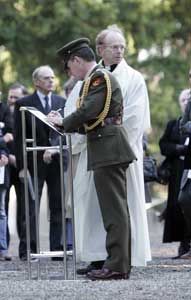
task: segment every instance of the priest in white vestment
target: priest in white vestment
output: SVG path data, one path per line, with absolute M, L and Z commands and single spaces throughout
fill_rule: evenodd
M 143 77 L 140 73 L 129 66 L 123 58 L 125 41 L 121 32 L 115 29 L 106 29 L 101 40 L 107 45 L 101 44 L 97 44 L 97 49 L 103 60 L 103 64 L 106 68 L 110 67 L 113 74 L 119 81 L 124 99 L 124 110 L 123 123 L 126 128 L 130 144 L 137 157 L 137 161 L 129 165 L 127 172 L 127 198 L 129 209 L 131 225 L 131 262 L 132 266 L 145 266 L 147 261 L 151 260 L 151 256 L 145 202 L 143 170 L 143 150 L 142 143 L 143 133 L 150 128 L 150 117 L 149 102 L 147 90 Z M 85 147 L 80 154 L 74 182 L 75 220 L 76 246 L 77 256 L 77 260 L 87 262 L 105 260 L 106 256 L 105 241 L 106 234 L 104 228 L 98 201 L 94 184 L 92 172 L 87 172 L 87 153 Z M 108 65 L 104 58 L 104 54 L 108 60 L 112 60 Z

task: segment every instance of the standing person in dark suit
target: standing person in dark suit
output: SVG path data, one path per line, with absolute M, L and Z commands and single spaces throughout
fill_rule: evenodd
M 9 159 L 9 154 L 8 145 L 13 141 L 12 126 L 12 121 L 10 111 L 8 107 L 5 103 L 0 102 L 0 261 L 4 261 L 11 260 L 11 257 L 7 255 L 8 250 L 7 237 L 7 223 L 6 200 L 6 194 L 9 187 L 9 165 L 8 167 Z
M 17 167 L 20 171 L 20 177 L 22 177 L 24 172 L 23 171 L 22 142 L 22 134 L 21 114 L 19 110 L 21 106 L 27 106 L 34 107 L 45 114 L 48 114 L 50 110 L 56 110 L 63 107 L 65 105 L 65 101 L 63 98 L 52 93 L 54 89 L 55 77 L 53 70 L 48 66 L 39 66 L 32 74 L 33 81 L 36 91 L 32 94 L 21 99 L 16 102 L 15 113 L 15 132 L 16 154 Z M 52 251 L 62 250 L 62 233 L 61 210 L 60 178 L 59 154 L 54 151 L 47 150 L 38 152 L 37 156 L 38 174 L 38 181 L 39 199 L 40 199 L 44 182 L 46 181 L 48 190 L 48 195 L 50 214 L 50 231 L 49 233 L 50 249 Z M 36 120 L 36 132 L 37 146 L 41 146 L 58 145 L 58 135 L 39 120 Z M 30 205 L 31 251 L 36 252 L 35 221 L 35 217 L 34 202 L 30 196 Z M 23 201 L 22 212 L 25 231 L 22 232 L 19 247 L 19 255 L 22 260 L 26 260 L 26 234 L 25 221 L 24 198 Z M 31 114 L 26 114 L 26 134 L 27 138 L 31 138 L 32 136 Z M 28 169 L 33 182 L 33 153 L 28 153 Z
M 129 145 L 126 131 L 122 124 L 123 102 L 120 86 L 112 74 L 96 64 L 94 52 L 89 46 L 89 40 L 85 38 L 81 38 L 66 45 L 58 51 L 71 75 L 75 76 L 79 80 L 84 80 L 80 93 L 80 97 L 78 103 L 78 109 L 63 119 L 58 112 L 53 112 L 49 114 L 48 120 L 54 124 L 62 127 L 67 132 L 73 132 L 80 129 L 86 132 L 87 136 L 87 149 L 88 153 L 87 168 L 94 171 L 94 179 L 100 207 L 106 232 L 106 247 L 108 255 L 101 270 L 93 270 L 87 274 L 88 278 L 95 280 L 120 279 L 125 279 L 129 278 L 131 266 L 130 243 L 130 219 L 126 197 L 126 170 L 128 166 L 135 158 L 135 156 Z
M 178 203 L 178 196 L 180 191 L 180 187 L 182 175 L 184 170 L 184 157 L 188 151 L 188 147 L 185 144 L 186 135 L 182 135 L 180 130 L 181 116 L 180 118 L 172 120 L 168 122 L 165 130 L 163 135 L 160 139 L 159 143 L 161 154 L 168 158 L 171 163 L 171 173 L 168 185 L 168 192 L 167 207 L 164 214 L 165 218 L 163 240 L 164 243 L 175 242 L 180 241 L 180 245 L 178 251 L 178 255 L 174 258 L 180 258 L 180 256 L 186 253 L 190 248 L 190 241 L 185 235 L 185 223 L 183 214 Z M 179 103 L 183 114 L 189 98 L 189 90 L 187 89 L 181 92 L 179 98 Z
M 8 152 L 3 148 L 2 148 L 0 144 L 0 261 L 6 261 L 11 260 L 11 257 L 7 255 L 8 248 L 7 241 L 7 216 L 5 208 L 5 199 L 8 186 L 9 176 L 7 172 L 8 172 Z
M 191 205 L 191 192 L 190 194 L 191 188 L 191 155 L 190 157 L 191 149 L 191 89 L 187 89 L 187 103 L 183 117 L 180 124 L 180 127 L 182 134 L 185 134 L 187 138 L 188 150 L 185 156 L 184 163 L 184 170 L 181 181 L 180 192 L 178 200 L 182 211 L 184 216 L 185 224 L 185 233 L 186 237 L 190 243 L 189 242 L 189 246 L 188 251 L 181 256 L 182 259 L 191 259 Z M 189 79 L 191 85 L 191 68 L 189 71 Z
M 10 185 L 6 195 L 6 207 L 7 217 L 8 215 L 9 200 L 10 194 L 10 189 L 13 185 L 14 186 L 16 195 L 17 207 L 16 213 L 16 217 L 17 233 L 20 240 L 21 234 L 21 228 L 22 224 L 21 215 L 22 207 L 21 196 L 22 192 L 21 187 L 21 182 L 18 175 L 18 170 L 16 164 L 15 148 L 15 144 L 13 140 L 12 142 L 8 144 L 9 152 L 9 165 L 10 181 Z M 8 91 L 7 103 L 9 107 L 11 114 L 12 120 L 13 118 L 15 108 L 15 104 L 17 100 L 29 94 L 28 93 L 28 92 L 24 86 L 17 82 L 17 83 L 11 85 Z M 10 237 L 9 230 L 8 228 L 7 233 L 7 243 L 9 244 Z

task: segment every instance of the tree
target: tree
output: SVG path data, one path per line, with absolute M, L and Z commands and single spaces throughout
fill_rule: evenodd
M 191 39 L 190 0 L 155 0 L 151 1 L 143 0 L 93 0 L 0 0 L 0 79 L 1 89 L 5 92 L 9 84 L 17 79 L 31 89 L 31 74 L 35 67 L 44 64 L 50 64 L 57 72 L 60 87 L 64 79 L 56 58 L 56 50 L 66 43 L 73 39 L 84 36 L 89 37 L 94 48 L 94 43 L 97 33 L 108 25 L 115 23 L 122 27 L 127 40 L 128 50 L 126 56 L 128 63 L 143 73 L 148 84 L 150 97 L 153 132 L 153 139 L 156 143 L 167 121 L 180 113 L 177 100 L 180 90 L 188 86 L 188 80 L 187 76 L 190 63 Z

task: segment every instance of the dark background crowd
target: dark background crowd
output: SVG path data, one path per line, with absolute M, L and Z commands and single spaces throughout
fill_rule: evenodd
M 57 110 L 65 106 L 66 100 L 76 82 L 71 79 L 66 83 L 67 77 L 62 75 L 60 66 L 55 58 L 55 53 L 62 43 L 83 35 L 90 37 L 93 41 L 97 33 L 106 23 L 118 21 L 123 29 L 128 47 L 123 49 L 123 53 L 129 64 L 136 68 L 143 74 L 149 91 L 153 131 L 148 134 L 148 146 L 160 162 L 164 157 L 168 164 L 169 175 L 167 182 L 167 206 L 161 216 L 164 221 L 163 243 L 180 241 L 177 258 L 190 259 L 191 226 L 190 221 L 191 217 L 189 201 L 190 197 L 189 191 L 191 179 L 189 158 L 191 125 L 190 114 L 190 101 L 191 97 L 187 75 L 191 76 L 189 69 L 190 41 L 188 5 L 188 1 L 184 0 L 184 6 L 177 1 L 173 0 L 151 5 L 138 1 L 130 2 L 119 1 L 117 7 L 114 2 L 89 4 L 87 8 L 85 2 L 77 3 L 57 0 L 45 6 L 39 2 L 35 4 L 27 2 L 19 3 L 12 1 L 8 3 L 2 2 L 2 30 L 0 35 L 1 73 L 0 80 L 2 93 L 0 107 L 0 246 L 0 260 L 11 260 L 8 251 L 10 239 L 8 224 L 9 189 L 14 186 L 17 198 L 17 229 L 19 240 L 18 256 L 22 260 L 27 260 L 26 243 L 26 225 L 24 197 L 22 146 L 22 128 L 20 110 L 20 106 L 33 106 L 47 115 L 51 110 Z M 43 185 L 47 183 L 50 228 L 49 233 L 49 242 L 51 251 L 63 250 L 63 243 L 59 167 L 58 151 L 47 150 L 43 153 L 38 153 L 38 162 L 39 200 L 41 197 Z M 40 146 L 53 146 L 58 145 L 58 136 L 38 121 L 37 128 L 37 141 Z M 30 190 L 30 216 L 31 252 L 37 252 L 35 222 L 34 195 Z M 70 215 L 67 219 L 67 250 L 72 248 Z M 28 174 L 30 180 L 34 181 L 32 158 L 29 154 Z M 145 183 L 146 198 L 148 202 L 152 201 L 148 183 Z M 31 119 L 27 115 L 27 135 L 31 136 Z M 64 170 L 67 171 L 68 159 L 67 152 L 64 152 Z M 166 32 L 161 30 L 160 21 L 166 25 Z M 57 82 L 58 93 L 63 95 L 54 94 L 54 87 Z M 62 93 L 62 82 L 66 82 L 65 93 Z M 139 18 L 139 24 L 137 20 L 137 15 L 144 15 L 146 18 Z M 150 18 L 157 20 L 150 26 Z M 164 183 L 160 177 L 157 184 Z M 10 28 L 6 22 L 12 20 Z M 59 256 L 51 259 L 61 260 Z M 147 36 L 147 30 L 153 33 Z M 42 18 L 49 21 L 42 23 Z M 55 76 L 52 66 L 57 72 Z M 76 16 L 75 21 L 70 15 Z M 97 19 L 99 15 L 100 21 L 99 25 Z M 108 10 L 112 12 L 108 17 Z M 94 42 L 91 47 L 96 48 Z M 77 15 L 82 15 L 81 20 Z M 25 43 L 26 49 L 22 50 Z M 37 30 L 41 26 L 42 31 Z M 47 60 L 51 67 L 46 64 Z M 126 10 L 131 13 L 126 14 Z

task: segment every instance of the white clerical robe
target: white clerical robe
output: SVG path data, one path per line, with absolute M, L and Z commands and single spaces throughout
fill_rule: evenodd
M 129 66 L 123 59 L 120 64 L 114 69 L 113 74 L 117 79 L 121 87 L 124 100 L 124 114 L 123 121 L 126 128 L 130 143 L 137 157 L 137 161 L 129 165 L 127 172 L 127 200 L 129 209 L 131 224 L 131 264 L 134 266 L 145 266 L 147 261 L 151 260 L 150 244 L 149 239 L 145 202 L 143 171 L 143 154 L 142 139 L 144 131 L 150 127 L 150 118 L 149 103 L 146 85 L 144 80 L 141 74 Z M 87 152 L 85 147 L 81 152 L 74 181 L 75 224 L 76 242 L 77 260 L 86 261 L 90 261 L 105 260 L 107 253 L 105 247 L 105 243 L 106 233 L 104 228 L 93 179 L 93 172 L 87 172 Z
M 131 68 L 123 59 L 120 64 L 114 69 L 113 74 L 118 81 L 121 87 L 124 100 L 124 109 L 123 124 L 127 130 L 127 132 L 130 144 L 138 160 L 131 164 L 127 170 L 127 200 L 129 208 L 131 224 L 131 241 L 132 265 L 137 266 L 144 266 L 147 261 L 151 260 L 150 243 L 149 238 L 148 227 L 145 204 L 144 179 L 143 176 L 143 144 L 142 146 L 143 133 L 150 128 L 150 115 L 149 102 L 147 90 L 143 76 L 137 71 Z

